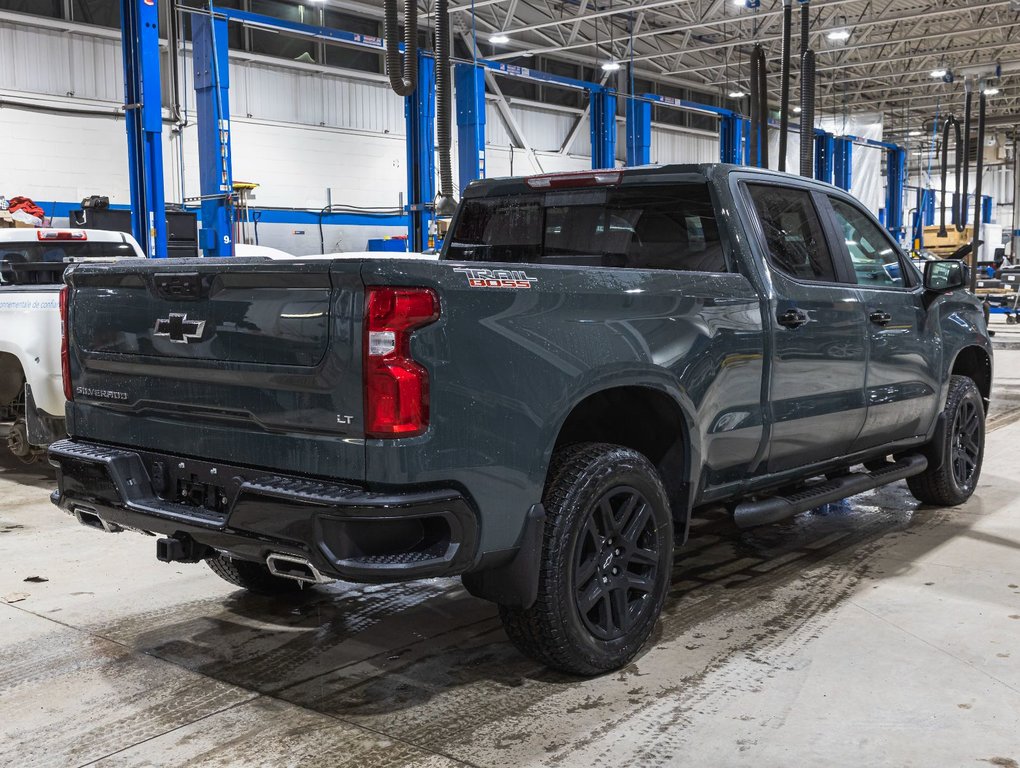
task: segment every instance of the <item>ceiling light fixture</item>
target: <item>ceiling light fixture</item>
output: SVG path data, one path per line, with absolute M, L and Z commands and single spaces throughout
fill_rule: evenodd
M 802 108 L 800 106 L 796 106 L 792 109 L 794 113 L 799 114 L 802 112 Z
M 945 78 L 948 74 L 948 70 L 944 68 L 938 68 L 931 71 L 930 76 L 935 79 L 940 79 Z
M 489 42 L 493 44 L 500 45 L 506 44 L 510 42 L 510 39 L 508 35 L 504 33 L 499 33 L 489 36 Z
M 605 62 L 601 65 L 601 69 L 606 72 L 613 72 L 621 70 L 621 63 L 615 60 L 610 60 Z
M 845 42 L 850 38 L 851 34 L 850 30 L 846 28 L 841 28 L 839 29 L 835 29 L 827 33 L 826 37 L 830 40 L 834 41 Z
M 740 99 L 744 98 L 747 94 L 740 90 L 734 90 L 728 93 L 729 98 L 734 99 Z
M 917 137 L 922 135 L 922 131 L 918 130 L 912 130 L 908 132 L 908 136 L 913 137 Z
M 990 87 L 983 90 L 983 94 L 986 96 L 994 96 L 1000 94 L 1000 89 L 996 87 Z

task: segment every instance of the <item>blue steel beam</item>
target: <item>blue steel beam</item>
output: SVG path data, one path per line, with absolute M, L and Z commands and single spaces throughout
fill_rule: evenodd
M 408 235 L 409 251 L 420 252 L 434 245 L 430 240 L 429 228 L 433 215 L 432 207 L 436 196 L 435 120 L 436 114 L 435 93 L 436 71 L 434 58 L 419 51 L 418 62 L 418 83 L 413 93 L 405 99 L 408 207 L 409 219 Z
M 616 96 L 614 91 L 601 86 L 597 86 L 589 91 L 590 103 L 590 125 L 592 156 L 592 169 L 598 169 L 615 167 L 616 159 L 615 155 L 616 141 Z
M 202 227 L 200 233 L 200 246 L 207 257 L 233 256 L 232 203 L 232 167 L 230 149 L 229 72 L 227 25 L 226 19 L 197 14 L 193 19 L 192 37 L 196 99 Z
M 462 192 L 473 180 L 485 178 L 485 137 L 486 115 L 485 92 L 485 70 L 481 67 L 470 64 L 457 63 L 454 68 L 454 76 L 458 145 L 459 175 L 460 188 Z
M 742 121 L 735 115 L 729 115 L 720 117 L 719 129 L 720 149 L 720 163 L 738 164 L 741 160 Z
M 132 232 L 149 258 L 165 258 L 167 249 L 162 142 L 162 116 L 158 14 L 155 0 L 121 0 L 121 22 L 125 99 L 125 119 L 127 135 L 132 221 Z
M 626 103 L 626 135 L 627 139 L 626 154 L 626 166 L 632 166 L 646 165 L 650 163 L 652 103 L 631 98 Z

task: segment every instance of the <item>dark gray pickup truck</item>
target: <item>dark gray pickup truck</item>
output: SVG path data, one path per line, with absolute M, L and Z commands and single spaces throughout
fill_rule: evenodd
M 955 506 L 973 494 L 981 464 L 993 359 L 981 306 L 963 287 L 965 268 L 956 261 L 931 262 L 919 273 L 871 214 L 845 192 L 808 180 L 736 166 L 655 167 L 483 181 L 467 188 L 439 260 L 188 260 L 73 267 L 66 276 L 66 363 L 73 398 L 66 410 L 69 438 L 50 449 L 60 484 L 53 501 L 88 527 L 156 533 L 160 560 L 208 563 L 219 576 L 248 589 L 281 593 L 334 579 L 378 583 L 459 574 L 470 593 L 497 602 L 508 634 L 518 647 L 550 666 L 578 674 L 596 674 L 626 664 L 648 638 L 668 589 L 674 556 L 699 505 L 728 504 L 740 526 L 765 524 L 903 478 L 921 502 Z

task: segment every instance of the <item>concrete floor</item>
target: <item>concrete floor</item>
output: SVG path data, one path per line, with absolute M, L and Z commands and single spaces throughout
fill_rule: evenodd
M 902 483 L 766 528 L 741 533 L 722 515 L 701 519 L 678 563 L 667 608 L 646 651 L 620 673 L 585 682 L 554 674 L 520 656 L 507 641 L 493 607 L 466 594 L 454 579 L 381 587 L 342 585 L 308 591 L 297 600 L 276 602 L 234 590 L 203 567 L 158 564 L 152 540 L 130 533 L 111 535 L 83 529 L 47 502 L 53 479 L 46 467 L 0 462 L 0 765 L 35 766 L 259 765 L 274 766 L 755 766 L 1015 766 L 1020 760 L 1020 427 L 1020 356 L 1001 337 L 993 426 L 978 495 L 955 510 L 918 507 Z

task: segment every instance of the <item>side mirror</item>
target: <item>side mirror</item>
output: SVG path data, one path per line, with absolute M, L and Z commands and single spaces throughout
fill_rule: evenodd
M 937 260 L 924 263 L 923 283 L 926 290 L 937 293 L 942 293 L 965 287 L 967 283 L 967 270 L 963 262 L 956 260 Z

